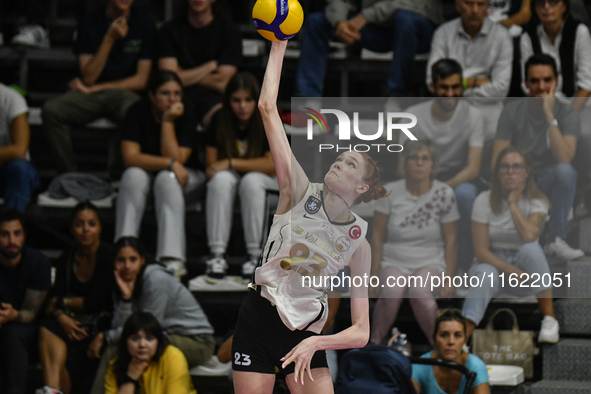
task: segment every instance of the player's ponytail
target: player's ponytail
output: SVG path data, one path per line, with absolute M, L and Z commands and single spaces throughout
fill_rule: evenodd
M 379 181 L 380 177 L 380 171 L 378 166 L 376 162 L 366 153 L 359 152 L 364 157 L 366 165 L 366 172 L 364 180 L 369 185 L 369 189 L 355 200 L 354 205 L 363 202 L 368 202 L 385 197 L 389 195 L 391 191 L 386 190 L 385 188 L 377 185 Z

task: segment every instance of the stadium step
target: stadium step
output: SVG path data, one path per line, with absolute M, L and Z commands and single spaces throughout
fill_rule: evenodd
M 591 256 L 585 256 L 577 260 L 567 262 L 567 269 L 570 274 L 571 282 L 567 292 L 569 298 L 591 298 Z
M 526 394 L 591 394 L 591 381 L 553 380 L 547 380 L 545 379 L 535 383 L 526 390 Z
M 581 339 L 564 339 L 554 345 L 545 345 L 542 347 L 543 355 L 543 379 L 553 380 L 587 381 L 587 386 L 591 391 L 591 340 Z
M 562 299 L 555 302 L 555 315 L 560 324 L 560 331 L 561 335 L 591 335 L 591 299 Z

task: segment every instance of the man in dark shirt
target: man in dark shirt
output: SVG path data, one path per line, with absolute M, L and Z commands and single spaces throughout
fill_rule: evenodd
M 574 200 L 577 177 L 577 173 L 571 163 L 575 155 L 577 142 L 580 132 L 580 121 L 578 113 L 573 107 L 557 100 L 555 94 L 558 78 L 556 61 L 548 54 L 536 54 L 529 58 L 524 67 L 526 86 L 529 90 L 529 97 L 506 105 L 500 117 L 494 143 L 492 167 L 501 151 L 511 145 L 527 150 L 531 158 L 532 168 L 538 188 L 550 199 L 551 204 L 550 219 L 547 232 L 540 240 L 547 254 L 556 256 L 565 261 L 583 257 L 584 251 L 569 246 L 565 241 L 567 220 Z
M 16 210 L 11 208 L 0 214 L 0 366 L 0 393 L 25 393 L 29 351 L 33 350 L 37 341 L 38 326 L 34 322 L 51 285 L 51 266 L 48 258 L 35 249 L 24 245 L 25 237 L 23 214 Z
M 200 2 L 189 1 L 185 12 L 165 25 L 158 33 L 158 44 L 157 55 L 159 59 L 159 68 L 177 73 L 184 84 L 184 101 L 186 113 L 186 127 L 194 133 L 198 125 L 207 126 L 212 114 L 221 107 L 222 95 L 229 81 L 235 74 L 241 62 L 241 41 L 240 34 L 229 18 L 216 5 L 214 0 L 204 0 Z
M 69 82 L 70 92 L 49 101 L 43 106 L 42 117 L 48 140 L 52 147 L 57 160 L 56 165 L 60 172 L 76 171 L 68 126 L 80 127 L 101 117 L 106 117 L 117 123 L 122 121 L 126 111 L 139 97 L 135 92 L 145 90 L 152 66 L 153 46 L 156 34 L 155 23 L 132 8 L 133 0 L 109 0 L 106 10 L 102 8 L 82 19 L 78 28 L 78 36 L 74 49 L 79 61 L 80 69 L 80 77 Z

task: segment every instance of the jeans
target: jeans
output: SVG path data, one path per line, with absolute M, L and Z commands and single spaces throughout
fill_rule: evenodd
M 476 186 L 471 183 L 467 182 L 459 185 L 454 190 L 456 197 L 460 218 L 458 222 L 458 251 L 457 268 L 466 271 L 469 267 L 474 257 L 474 252 L 472 240 L 471 219 L 473 205 L 478 193 Z
M 501 288 L 501 282 L 498 269 L 488 263 L 477 263 L 471 269 L 469 273 L 469 277 L 478 276 L 481 280 L 484 276 L 485 280 L 482 286 L 470 287 L 469 291 L 464 303 L 462 311 L 463 316 L 478 325 L 484 316 L 487 307 L 491 299 L 495 294 L 502 293 L 507 293 L 519 296 L 528 296 L 538 293 L 552 287 L 547 287 L 543 286 L 542 281 L 538 282 L 541 287 L 510 287 L 509 282 L 508 275 L 505 275 L 503 288 Z M 523 270 L 529 274 L 538 273 L 541 277 L 545 274 L 550 275 L 550 271 L 545 254 L 539 243 L 535 242 L 523 244 L 518 251 L 506 250 L 492 250 L 492 252 L 505 262 Z M 489 275 L 492 275 L 492 284 Z
M 32 193 L 32 192 L 40 186 L 40 182 L 36 171 L 30 162 L 24 159 L 14 159 L 5 163 L 0 166 L 0 194 L 4 199 L 4 206 L 17 209 L 23 213 Z
M 396 96 L 402 95 L 406 92 L 407 82 L 411 76 L 415 54 L 429 51 L 431 40 L 435 27 L 430 21 L 421 15 L 405 11 L 398 11 L 395 15 L 389 26 L 366 25 L 360 30 L 361 40 L 357 45 L 375 52 L 388 52 L 393 50 L 395 55 L 389 70 L 387 88 L 389 95 Z M 335 31 L 326 18 L 324 12 L 318 12 L 307 16 L 301 48 L 301 55 L 296 75 L 295 96 L 300 97 L 321 97 L 322 93 L 329 49 L 329 41 L 336 38 Z
M 543 245 L 553 242 L 557 236 L 566 239 L 566 225 L 569 213 L 574 201 L 577 182 L 577 172 L 571 164 L 558 164 L 551 173 L 543 176 L 536 176 L 536 182 L 538 187 L 550 200 L 551 206 L 550 219 L 548 225 L 548 231 L 542 241 Z
M 15 322 L 11 322 L 0 327 L 0 393 L 5 394 L 25 394 L 27 383 L 27 372 L 29 364 L 29 356 L 36 347 L 37 343 L 38 326 L 30 323 L 26 324 Z

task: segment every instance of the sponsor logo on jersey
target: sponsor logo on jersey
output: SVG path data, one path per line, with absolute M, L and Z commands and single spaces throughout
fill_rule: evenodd
M 334 231 L 330 226 L 325 223 L 322 223 L 321 226 L 329 235 L 334 236 Z
M 304 229 L 298 226 L 296 226 L 291 230 L 294 232 L 299 235 L 302 235 L 304 231 Z
M 351 244 L 351 240 L 350 238 L 345 236 L 341 236 L 336 240 L 335 245 L 335 249 L 339 252 L 345 252 L 350 248 Z
M 362 233 L 361 228 L 357 225 L 353 225 L 349 230 L 349 236 L 354 240 L 355 240 L 361 237 Z
M 342 256 L 334 251 L 331 246 L 319 240 L 319 238 L 308 232 L 306 232 L 305 239 L 310 243 L 316 246 L 324 252 L 327 256 L 332 258 L 336 262 L 341 262 Z
M 305 209 L 307 213 L 311 214 L 315 214 L 320 210 L 321 204 L 321 200 L 313 196 L 309 196 L 309 197 L 305 204 Z

